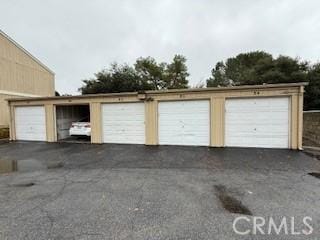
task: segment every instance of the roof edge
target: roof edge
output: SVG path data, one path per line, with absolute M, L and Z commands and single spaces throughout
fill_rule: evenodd
M 0 90 L 0 96 L 1 94 L 6 95 L 18 96 L 25 97 L 42 97 L 44 96 L 32 94 L 26 93 L 12 92 L 13 91 Z
M 15 46 L 21 50 L 31 58 L 37 63 L 42 66 L 46 70 L 52 74 L 55 75 L 55 73 L 48 67 L 37 58 L 34 56 L 28 51 L 18 43 L 14 40 L 8 35 L 0 29 L 0 34 L 3 36 L 15 45 Z
M 152 90 L 145 91 L 146 94 L 153 94 L 170 93 L 189 92 L 209 91 L 216 91 L 235 90 L 241 90 L 258 88 L 262 89 L 267 88 L 274 88 L 289 87 L 293 87 L 306 86 L 310 83 L 306 82 L 300 82 L 296 83 L 287 83 L 271 84 L 251 85 L 244 85 L 225 87 L 214 87 L 200 88 L 180 89 L 159 90 L 158 91 Z
M 274 84 L 252 85 L 247 85 L 228 87 L 218 87 L 202 88 L 180 89 L 161 90 L 155 91 L 133 92 L 108 93 L 98 94 L 77 95 L 73 96 L 61 96 L 45 97 L 19 98 L 15 98 L 7 99 L 8 102 L 17 101 L 36 101 L 38 100 L 69 99 L 96 98 L 101 97 L 116 97 L 135 96 L 139 94 L 147 94 L 154 95 L 158 94 L 175 93 L 189 93 L 198 92 L 233 91 L 239 90 L 256 89 L 278 88 L 293 87 L 307 86 L 309 84 L 306 82 L 300 82 L 298 83 L 292 83 Z

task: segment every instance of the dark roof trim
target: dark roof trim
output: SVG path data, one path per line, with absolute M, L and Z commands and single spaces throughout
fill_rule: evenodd
M 55 73 L 45 65 L 38 59 L 29 52 L 14 40 L 5 33 L 0 29 L 0 34 L 10 41 L 11 42 L 18 48 L 21 50 L 36 62 L 40 65 L 46 70 L 52 74 L 54 75 Z
M 105 94 L 92 94 L 72 96 L 64 96 L 48 97 L 16 98 L 6 99 L 10 102 L 15 101 L 29 101 L 48 100 L 52 100 L 75 99 L 95 98 L 104 97 L 117 97 L 136 96 L 139 94 L 147 94 L 151 95 L 171 93 L 187 93 L 208 92 L 231 91 L 243 90 L 252 89 L 260 89 L 277 88 L 296 87 L 305 86 L 309 84 L 306 82 L 302 82 L 298 83 L 278 84 L 251 85 L 246 85 L 230 87 L 219 87 L 203 88 L 181 89 L 164 90 L 156 91 L 132 92 L 111 93 Z

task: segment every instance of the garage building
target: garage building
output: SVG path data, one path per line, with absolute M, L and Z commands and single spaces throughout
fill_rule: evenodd
M 41 62 L 29 52 L 6 34 L 0 30 L 0 138 L 9 138 L 9 110 L 6 99 L 24 97 L 38 97 L 55 96 L 55 84 L 54 80 L 55 76 L 54 72 Z
M 65 137 L 69 126 L 74 120 L 88 115 L 91 127 L 91 143 L 112 143 L 158 145 L 183 145 L 225 147 L 252 147 L 302 149 L 303 94 L 306 83 L 291 83 L 287 84 L 273 84 L 227 87 L 139 92 L 70 96 L 9 99 L 10 113 L 10 140 L 25 140 L 55 142 Z

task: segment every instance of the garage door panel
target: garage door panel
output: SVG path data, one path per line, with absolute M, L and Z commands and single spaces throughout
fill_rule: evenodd
M 45 128 L 45 126 L 43 126 L 43 119 L 35 119 L 29 118 L 31 119 L 23 118 L 23 122 L 19 122 L 19 125 L 16 127 L 22 127 L 29 126 L 31 122 L 34 126 L 32 127 L 40 127 L 40 126 Z
M 234 112 L 250 112 L 250 108 L 255 108 L 255 106 L 259 106 L 259 107 L 258 111 L 262 111 L 270 109 L 276 110 L 283 109 L 288 109 L 288 104 L 282 99 L 278 99 L 272 98 L 272 103 L 269 103 L 265 102 L 265 98 L 257 99 L 252 99 L 248 98 L 248 99 L 237 99 L 231 100 L 228 102 L 226 102 L 226 107 L 227 105 L 228 110 L 232 110 Z M 236 103 L 235 101 L 239 100 Z M 234 102 L 230 102 L 231 101 L 232 101 Z
M 287 129 L 284 129 L 283 126 L 279 125 L 271 125 L 269 126 L 261 126 L 261 128 L 257 127 L 255 131 L 257 134 L 258 132 L 257 137 L 262 134 L 273 135 L 289 135 L 286 133 L 288 133 Z M 272 131 L 268 130 L 271 128 L 272 128 Z
M 285 138 L 287 137 L 287 133 L 286 132 L 272 133 L 265 131 L 260 131 L 257 135 L 256 131 L 239 131 L 237 132 L 232 134 L 232 136 L 233 138 L 238 137 L 245 137 L 243 138 L 253 137 L 257 139 L 260 138 L 276 137 L 276 138 L 280 137 Z M 228 133 L 230 133 L 229 131 Z
M 106 114 L 105 119 L 111 122 L 123 121 L 127 121 L 128 120 L 123 118 L 123 115 L 124 111 L 127 115 L 131 115 L 130 116 L 131 121 L 141 121 L 141 118 L 144 118 L 144 114 L 131 113 L 127 112 L 125 109 L 121 112 L 111 112 L 115 115 L 107 115 Z
M 45 141 L 46 139 L 41 136 L 41 134 L 45 134 L 45 132 L 40 133 L 37 135 L 34 134 L 34 132 L 29 132 L 31 133 L 18 134 L 17 140 L 30 141 Z
M 142 129 L 135 129 L 130 131 L 126 131 L 122 129 L 124 128 L 117 127 L 113 127 L 113 129 L 108 130 L 109 135 L 110 134 L 114 134 L 121 133 L 121 134 L 125 133 L 126 136 L 132 135 L 143 136 L 143 134 L 141 130 L 144 130 Z
M 135 132 L 130 133 L 126 133 L 124 136 L 122 131 L 114 131 L 112 132 L 111 133 L 111 134 L 115 134 L 116 135 L 112 136 L 112 141 L 117 139 L 118 140 L 113 143 L 122 143 L 121 141 L 121 139 L 125 139 L 125 141 L 123 143 L 128 143 L 129 140 L 129 143 L 131 143 L 130 140 L 131 139 L 134 137 L 135 138 L 144 137 L 143 135 L 134 133 Z
M 159 138 L 159 144 L 166 145 L 191 145 L 208 146 L 210 141 L 210 129 L 209 125 L 210 119 L 210 107 L 209 101 L 203 100 L 197 101 L 186 101 L 164 102 L 160 102 L 158 110 Z
M 41 141 L 45 141 L 46 139 L 46 127 L 45 114 L 45 110 L 43 106 L 29 106 L 27 107 L 16 107 L 15 110 L 15 117 L 16 139 L 18 140 Z
M 135 135 L 138 136 L 144 136 L 144 135 L 141 130 L 144 130 L 142 129 L 136 129 L 129 131 L 127 131 L 122 128 L 116 127 L 118 128 L 115 128 L 108 130 L 108 133 L 113 134 L 120 133 L 125 135 L 126 136 L 122 136 L 120 137 L 131 136 Z M 114 135 L 113 137 L 115 137 Z
M 268 143 L 268 147 L 271 148 L 278 148 L 283 145 L 283 140 L 279 139 L 274 140 L 274 137 L 270 138 L 262 138 L 258 139 L 260 138 L 255 139 L 255 141 L 251 144 L 255 144 L 258 147 L 260 147 L 265 148 L 266 147 L 266 143 Z
M 34 124 L 36 125 L 31 126 L 30 124 L 25 124 L 27 125 L 21 125 L 15 129 L 22 130 L 23 130 L 23 133 L 28 133 L 41 132 L 45 132 L 46 130 L 45 126 L 41 126 Z
M 226 99 L 226 117 L 225 126 L 226 146 L 255 147 L 267 147 L 288 148 L 289 138 L 289 98 L 259 98 L 237 99 Z
M 144 103 L 111 103 L 109 104 L 102 104 L 102 114 L 103 136 L 103 142 L 108 143 L 116 143 L 139 144 L 145 144 L 145 112 Z
M 29 120 L 41 122 L 43 121 L 43 113 L 38 112 L 40 113 L 34 112 L 34 114 L 33 115 L 23 114 L 23 111 L 19 110 L 16 114 L 17 117 L 20 118 L 18 117 L 23 117 L 23 120 Z M 24 111 L 28 111 L 27 109 Z
M 226 133 L 227 133 L 235 135 L 241 133 L 246 133 L 251 132 L 256 133 L 254 132 L 260 133 L 264 133 L 264 132 L 272 134 L 278 134 L 282 133 L 287 135 L 288 131 L 286 128 L 283 128 L 284 124 L 286 124 L 286 122 L 283 122 L 283 124 L 275 124 L 267 125 L 269 124 L 261 125 L 254 125 L 254 123 L 242 124 L 238 124 L 231 126 L 230 125 L 226 131 Z M 270 132 L 269 128 L 272 128 L 272 131 Z
M 123 126 L 121 126 L 126 124 L 128 126 L 135 126 L 142 129 L 143 127 L 141 125 L 141 121 L 131 121 L 131 119 L 129 123 L 129 121 L 120 120 L 122 121 L 109 121 L 103 126 L 110 126 L 114 128 L 123 128 Z M 132 131 L 135 129 L 130 130 Z
M 279 148 L 279 145 L 283 146 L 283 140 L 279 139 L 275 140 L 274 139 L 273 137 L 269 138 L 265 138 L 258 138 L 252 139 L 254 138 L 248 138 L 245 144 L 247 144 L 247 147 L 252 147 L 254 144 L 254 147 L 257 147 L 266 148 L 266 144 L 268 144 L 268 148 Z M 230 144 L 234 144 L 231 146 L 238 147 L 245 147 L 241 144 L 238 144 L 242 141 L 242 137 L 238 137 L 240 138 L 235 138 L 230 141 Z

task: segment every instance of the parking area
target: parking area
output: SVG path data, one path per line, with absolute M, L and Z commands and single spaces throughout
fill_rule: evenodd
M 97 145 L 83 144 L 26 142 L 0 143 L 0 159 L 8 171 L 0 175 L 0 239 L 319 239 L 320 193 L 320 180 L 314 173 L 320 172 L 320 162 L 300 151 L 268 149 L 220 148 L 163 146 L 126 145 L 108 144 Z M 236 216 L 246 216 L 251 219 L 255 216 L 272 217 L 276 219 L 283 217 L 296 217 L 295 226 L 296 231 L 303 229 L 302 217 L 307 216 L 312 217 L 313 232 L 310 236 L 294 235 L 269 236 L 261 234 L 237 235 L 233 230 L 232 224 Z M 239 229 L 250 229 L 250 223 L 244 222 L 239 224 Z

